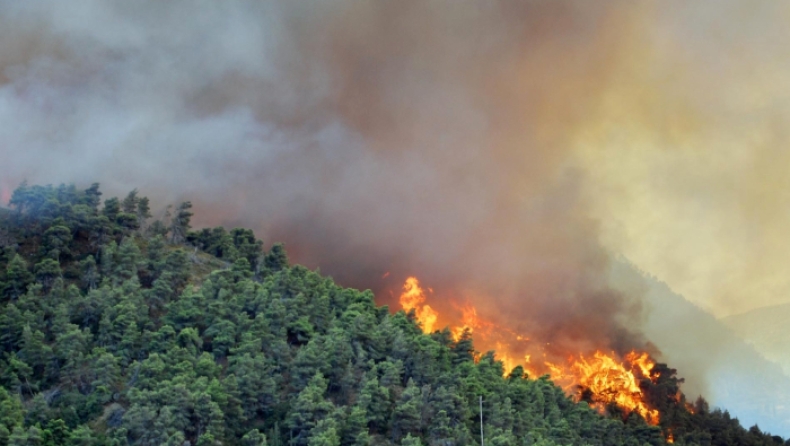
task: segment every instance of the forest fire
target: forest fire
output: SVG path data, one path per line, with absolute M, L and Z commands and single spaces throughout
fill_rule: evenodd
M 596 351 L 591 358 L 587 359 L 581 354 L 576 358 L 570 357 L 567 368 L 552 368 L 552 378 L 559 384 L 565 384 L 564 388 L 575 388 L 578 392 L 575 397 L 586 401 L 596 408 L 602 411 L 612 404 L 622 409 L 627 413 L 638 412 L 650 425 L 657 425 L 659 420 L 659 414 L 657 410 L 649 408 L 642 398 L 643 394 L 639 384 L 639 379 L 656 379 L 650 374 L 654 364 L 649 358 L 647 353 L 640 353 L 632 352 L 626 355 L 624 363 L 618 362 L 615 357 Z
M 615 405 L 625 416 L 636 411 L 648 424 L 655 425 L 659 424 L 659 412 L 645 402 L 640 384 L 644 379 L 655 383 L 659 376 L 654 370 L 655 363 L 646 352 L 633 351 L 620 358 L 613 352 L 608 354 L 599 350 L 587 355 L 583 353 L 566 352 L 565 361 L 551 361 L 543 349 L 544 343 L 531 342 L 530 337 L 499 325 L 480 316 L 476 308 L 468 303 L 457 308 L 461 313 L 459 322 L 447 324 L 453 339 L 457 341 L 466 333 L 473 334 L 476 347 L 486 350 L 495 350 L 507 373 L 519 364 L 532 376 L 548 374 L 555 383 L 560 386 L 577 401 L 584 401 L 603 413 Z M 407 312 L 414 310 L 414 316 L 424 332 L 429 333 L 433 332 L 439 320 L 439 313 L 426 303 L 426 294 L 415 277 L 409 277 L 405 281 L 400 299 L 401 307 Z M 541 357 L 542 361 L 532 361 L 532 357 Z
M 426 333 L 431 333 L 438 318 L 438 313 L 428 305 L 424 303 L 426 299 L 425 293 L 419 285 L 419 281 L 414 277 L 408 277 L 403 286 L 403 292 L 400 297 L 400 306 L 407 312 L 414 310 L 415 315 L 421 326 Z

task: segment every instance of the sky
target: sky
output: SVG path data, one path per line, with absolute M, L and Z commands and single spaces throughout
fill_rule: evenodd
M 420 2 L 205 1 L 73 2 L 0 0 L 0 200 L 21 182 L 88 185 L 98 180 L 107 194 L 124 194 L 134 188 L 164 204 L 185 200 L 195 203 L 197 225 L 251 226 L 268 243 L 284 240 L 292 259 L 324 271 L 346 285 L 373 289 L 386 304 L 407 274 L 436 289 L 437 306 L 447 315 L 468 301 L 493 320 L 567 349 L 645 347 L 640 327 L 647 311 L 638 292 L 621 293 L 606 271 L 622 257 L 716 317 L 790 301 L 790 236 L 790 153 L 784 124 L 790 110 L 790 6 L 785 2 L 707 1 L 452 1 Z

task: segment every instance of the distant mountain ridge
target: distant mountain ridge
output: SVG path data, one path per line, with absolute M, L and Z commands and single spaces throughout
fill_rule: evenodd
M 719 320 L 745 341 L 753 345 L 755 349 L 768 359 L 780 365 L 785 373 L 790 375 L 790 331 L 787 324 L 790 319 L 790 303 L 775 305 L 756 309 L 744 313 L 728 316 Z
M 687 379 L 682 389 L 691 401 L 699 393 L 715 406 L 725 408 L 745 425 L 759 424 L 760 428 L 782 435 L 790 435 L 790 403 L 790 378 L 781 366 L 759 348 L 746 342 L 725 321 L 717 319 L 670 289 L 667 284 L 647 274 L 626 260 L 622 259 L 612 266 L 612 280 L 627 295 L 642 296 L 644 318 L 640 325 L 643 332 L 662 352 L 663 360 L 678 370 L 678 376 Z M 789 304 L 785 314 L 790 315 Z M 751 327 L 744 321 L 743 327 Z

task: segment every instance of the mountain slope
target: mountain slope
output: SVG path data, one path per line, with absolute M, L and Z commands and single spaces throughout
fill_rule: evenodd
M 756 309 L 745 313 L 729 316 L 719 320 L 746 341 L 754 346 L 754 348 L 767 358 L 781 366 L 786 374 L 790 375 L 790 329 L 788 329 L 788 321 L 790 321 L 790 303 Z
M 478 443 L 478 398 L 483 397 L 484 431 L 490 443 L 500 445 L 531 444 L 664 445 L 662 430 L 633 415 L 626 423 L 574 402 L 547 378 L 529 378 L 519 369 L 505 376 L 502 364 L 491 355 L 476 356 L 471 337 L 454 340 L 447 331 L 424 335 L 411 316 L 376 306 L 371 292 L 342 288 L 326 277 L 299 266 L 290 266 L 281 245 L 265 252 L 249 230 L 216 228 L 189 233 L 189 205 L 181 204 L 171 222 L 146 224 L 139 197 L 98 201 L 98 190 L 30 186 L 21 191 L 24 206 L 2 225 L 17 242 L 0 246 L 0 445 L 244 445 L 340 446 L 395 445 L 469 445 Z M 741 436 L 751 435 L 732 423 L 728 431 Z M 759 434 L 760 444 L 772 444 L 772 438 Z M 194 248 L 179 243 L 189 239 Z
M 612 272 L 615 283 L 619 283 L 625 292 L 643 296 L 645 320 L 641 322 L 645 335 L 662 351 L 664 360 L 678 370 L 678 375 L 687 379 L 683 389 L 688 396 L 701 394 L 715 406 L 725 408 L 747 425 L 758 424 L 762 428 L 781 435 L 790 435 L 790 405 L 785 403 L 790 397 L 790 378 L 784 374 L 780 366 L 765 357 L 751 345 L 746 343 L 723 323 L 671 290 L 666 284 L 641 272 L 626 260 L 615 265 Z
M 462 446 L 478 444 L 480 401 L 482 397 L 483 435 L 491 446 L 539 445 L 662 446 L 673 436 L 677 445 L 782 445 L 784 441 L 755 429 L 746 430 L 724 412 L 710 411 L 703 400 L 696 401 L 692 413 L 679 392 L 673 371 L 658 363 L 658 374 L 638 384 L 647 402 L 661 412 L 658 426 L 649 426 L 637 412 L 626 412 L 616 405 L 594 410 L 585 403 L 572 400 L 546 376 L 530 377 L 519 367 L 507 372 L 493 354 L 477 354 L 468 331 L 457 339 L 447 330 L 424 334 L 411 314 L 376 306 L 371 292 L 339 287 L 332 279 L 288 262 L 283 246 L 274 245 L 267 253 L 249 230 L 216 228 L 189 232 L 190 203 L 181 203 L 171 221 L 147 223 L 147 201 L 132 192 L 124 199 L 99 200 L 98 184 L 82 192 L 71 186 L 23 186 L 19 208 L 1 226 L 15 242 L 0 246 L 0 445 L 139 445 L 351 446 L 408 445 Z

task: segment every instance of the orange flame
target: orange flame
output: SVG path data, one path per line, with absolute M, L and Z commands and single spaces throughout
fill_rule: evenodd
M 458 341 L 461 337 L 464 331 L 468 330 L 472 334 L 476 328 L 480 327 L 480 322 L 478 318 L 476 309 L 470 305 L 466 305 L 461 309 L 462 313 L 461 322 L 462 325 L 450 328 L 454 340 Z
M 458 341 L 466 330 L 475 334 L 475 344 L 497 350 L 497 359 L 503 363 L 506 374 L 519 364 L 524 365 L 527 372 L 533 376 L 547 372 L 553 380 L 578 401 L 585 400 L 594 408 L 602 412 L 613 406 L 619 407 L 626 415 L 637 411 L 650 425 L 658 425 L 660 413 L 646 404 L 639 383 L 641 379 L 657 380 L 658 374 L 653 372 L 654 362 L 647 353 L 633 351 L 620 360 L 614 352 L 608 355 L 600 351 L 595 351 L 589 359 L 582 354 L 567 356 L 567 365 L 548 361 L 542 348 L 549 344 L 529 343 L 530 337 L 501 326 L 480 316 L 476 308 L 468 303 L 458 308 L 461 314 L 458 323 L 449 327 L 454 340 Z M 405 311 L 413 311 L 424 332 L 429 333 L 433 331 L 440 315 L 426 303 L 426 296 L 416 277 L 409 277 L 405 281 L 399 303 Z M 530 361 L 535 353 L 542 353 L 543 360 L 533 365 Z
M 578 392 L 575 396 L 577 400 L 587 400 L 591 406 L 601 411 L 605 411 L 607 406 L 613 404 L 627 413 L 636 412 L 651 425 L 658 425 L 659 415 L 657 410 L 649 408 L 642 398 L 642 390 L 639 386 L 637 375 L 647 378 L 651 378 L 650 372 L 654 364 L 645 353 L 639 354 L 633 351 L 626 356 L 627 367 L 615 359 L 614 353 L 610 356 L 597 350 L 589 360 L 580 354 L 578 359 L 573 357 L 568 359 L 569 365 L 566 369 L 552 364 L 552 378 L 566 385 L 566 389 L 575 387 Z
M 425 333 L 432 333 L 438 318 L 438 313 L 428 305 L 424 303 L 426 299 L 424 292 L 420 286 L 417 278 L 409 276 L 403 286 L 403 292 L 400 296 L 400 303 L 403 309 L 407 312 L 414 310 L 417 319 Z
M 652 379 L 650 381 L 657 382 L 658 374 L 652 371 L 655 365 L 655 363 L 646 352 L 640 354 L 634 351 L 633 351 L 626 355 L 625 359 L 634 367 L 638 367 L 643 377 Z

